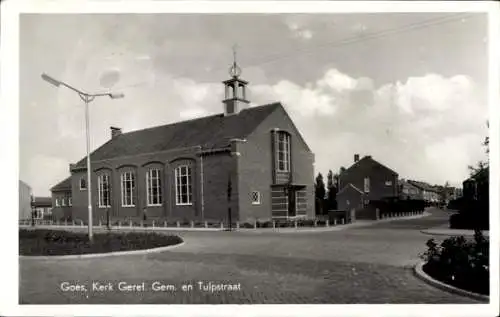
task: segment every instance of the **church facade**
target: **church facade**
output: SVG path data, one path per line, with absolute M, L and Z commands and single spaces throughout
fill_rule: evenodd
M 230 208 L 232 221 L 247 221 L 314 216 L 313 154 L 281 103 L 250 107 L 246 95 L 247 82 L 241 79 L 239 67 L 234 63 L 231 69 L 231 78 L 223 82 L 225 90 L 224 113 L 152 128 L 124 133 L 118 128 L 112 126 L 110 140 L 90 154 L 92 174 L 91 185 L 94 221 L 105 219 L 108 212 L 113 220 L 143 218 L 173 221 L 228 221 Z M 75 164 L 70 164 L 70 177 L 52 188 L 53 214 L 59 217 L 84 220 L 88 219 L 86 157 Z

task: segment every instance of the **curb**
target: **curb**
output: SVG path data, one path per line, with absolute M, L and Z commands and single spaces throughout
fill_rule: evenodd
M 180 227 L 130 227 L 126 226 L 118 227 L 113 227 L 109 230 L 105 227 L 94 226 L 93 229 L 95 231 L 103 231 L 107 232 L 112 231 L 149 231 L 162 232 L 162 231 L 169 232 L 173 231 L 175 232 L 186 231 L 213 232 L 224 231 L 224 229 L 216 228 L 202 228 Z M 74 229 L 87 230 L 87 226 L 82 227 L 80 226 L 75 226 L 67 225 L 69 226 L 59 225 L 40 225 L 35 227 L 35 229 L 53 229 L 72 230 Z M 32 228 L 31 226 L 19 225 L 19 228 L 27 229 Z
M 458 295 L 485 302 L 489 302 L 490 300 L 489 296 L 476 293 L 464 290 L 444 283 L 433 278 L 423 271 L 423 266 L 427 263 L 423 261 L 414 266 L 414 275 L 418 278 L 427 283 L 435 287 L 447 292 Z
M 451 230 L 458 230 L 456 229 L 444 229 L 448 231 L 443 231 L 439 229 L 427 228 L 429 229 L 424 229 L 419 231 L 422 233 L 428 235 L 446 236 L 450 237 L 463 236 L 472 237 L 474 236 L 474 232 L 454 232 Z M 489 237 L 489 232 L 484 232 L 483 230 L 483 234 L 485 237 Z
M 129 255 L 141 255 L 153 253 L 157 253 L 173 249 L 181 246 L 185 244 L 184 241 L 179 244 L 161 247 L 149 249 L 136 250 L 126 251 L 121 251 L 102 253 L 83 254 L 73 255 L 44 256 L 27 256 L 19 255 L 19 258 L 23 260 L 65 260 L 76 259 L 99 258 L 116 256 Z

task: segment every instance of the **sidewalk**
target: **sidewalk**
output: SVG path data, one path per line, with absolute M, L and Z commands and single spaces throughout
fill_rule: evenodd
M 451 229 L 447 226 L 449 225 L 446 225 L 442 226 L 421 230 L 422 233 L 430 235 L 434 235 L 455 236 L 460 236 L 473 237 L 474 235 L 474 231 L 472 230 L 458 229 Z M 482 232 L 485 237 L 489 237 L 489 230 L 487 230 L 482 231 Z
M 241 228 L 237 230 L 241 232 L 262 233 L 268 232 L 283 233 L 292 233 L 315 232 L 325 232 L 347 230 L 347 229 L 363 227 L 394 221 L 398 221 L 416 219 L 432 215 L 428 212 L 423 212 L 422 214 L 410 216 L 405 216 L 388 218 L 376 220 L 357 220 L 353 223 L 343 224 L 338 224 L 333 226 L 323 227 L 325 226 L 317 227 L 300 227 L 296 228 L 292 227 L 284 228 L 259 228 L 255 229 L 249 228 Z
M 430 213 L 424 211 L 422 214 L 387 218 L 376 220 L 356 220 L 354 223 L 329 225 L 329 226 L 308 227 L 264 228 L 233 228 L 233 231 L 255 233 L 291 233 L 314 232 L 322 232 L 337 231 L 374 225 L 388 222 L 415 219 L 425 217 L 431 215 Z M 218 228 L 182 227 L 178 227 L 174 226 L 170 227 L 154 226 L 156 227 L 126 226 L 113 226 L 110 231 L 141 231 L 174 232 L 190 231 L 207 232 L 216 232 L 228 230 L 227 228 L 217 227 Z M 67 224 L 69 225 L 59 224 L 61 225 L 36 225 L 36 228 L 41 229 L 55 229 L 78 230 L 87 230 L 87 226 Z M 93 231 L 108 231 L 106 226 L 94 226 Z M 19 228 L 32 228 L 32 225 L 19 225 Z

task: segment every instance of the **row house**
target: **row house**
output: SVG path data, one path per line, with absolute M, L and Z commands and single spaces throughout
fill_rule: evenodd
M 426 202 L 431 203 L 435 203 L 439 202 L 440 198 L 440 192 L 438 188 L 427 183 L 419 181 L 412 180 L 408 180 L 408 183 L 417 188 L 420 192 L 421 199 L 422 199 Z

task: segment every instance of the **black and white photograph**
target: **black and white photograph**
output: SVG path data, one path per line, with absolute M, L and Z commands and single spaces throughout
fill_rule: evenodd
M 302 1 L 253 1 L 240 5 L 235 1 L 141 1 L 81 1 L 59 7 L 41 2 L 16 11 L 9 1 L 9 15 L 2 13 L 2 137 L 7 177 L 1 184 L 9 222 L 4 222 L 3 242 L 10 245 L 12 270 L 3 272 L 15 285 L 3 290 L 10 294 L 8 315 L 73 315 L 166 314 L 171 304 L 189 308 L 192 315 L 230 313 L 229 306 L 237 313 L 284 315 L 372 315 L 377 313 L 363 304 L 376 304 L 380 314 L 464 316 L 499 315 L 498 262 L 498 163 L 498 141 L 498 57 L 491 56 L 498 44 L 498 8 L 493 2 L 420 4 L 359 2 L 355 9 L 343 2 L 317 1 L 317 9 Z M 280 304 L 271 310 L 251 310 L 261 304 Z M 349 304 L 344 312 L 335 306 Z

